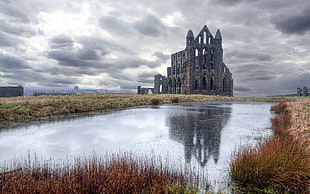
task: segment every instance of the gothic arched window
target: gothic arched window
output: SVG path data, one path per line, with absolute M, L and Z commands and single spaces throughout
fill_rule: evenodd
M 207 89 L 207 81 L 205 75 L 202 80 L 202 89 L 205 90 Z
M 197 90 L 198 90 L 198 80 L 195 80 L 194 85 L 194 89 Z

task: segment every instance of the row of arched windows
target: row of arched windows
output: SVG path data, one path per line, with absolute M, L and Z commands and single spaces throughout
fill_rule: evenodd
M 214 49 L 211 49 L 210 53 L 211 57 L 211 61 L 215 60 L 214 59 L 214 53 L 215 53 Z M 206 56 L 207 54 L 207 49 L 205 48 L 203 48 L 202 53 L 202 55 Z M 199 50 L 197 47 L 195 50 L 195 57 L 198 57 L 199 55 Z
M 207 80 L 206 76 L 204 76 L 201 81 L 201 89 L 204 90 L 210 89 L 211 90 L 216 90 L 216 86 L 215 81 L 213 75 L 210 79 L 209 89 L 207 84 Z M 226 91 L 226 86 L 227 82 L 225 78 L 222 81 L 222 87 L 223 91 Z M 199 80 L 195 80 L 194 85 L 194 89 L 197 90 L 199 89 Z
M 212 38 L 210 35 L 209 37 L 206 31 L 204 31 L 203 35 L 199 35 L 198 38 L 198 43 L 200 44 L 204 43 L 202 44 L 211 44 L 211 40 Z

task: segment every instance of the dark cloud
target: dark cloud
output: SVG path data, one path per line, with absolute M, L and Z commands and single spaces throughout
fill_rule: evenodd
M 218 3 L 225 5 L 233 5 L 244 2 L 252 3 L 258 0 L 212 0 L 213 2 Z
M 35 31 L 31 26 L 20 23 L 10 23 L 6 21 L 0 20 L 0 26 L 1 31 L 9 34 L 13 34 L 18 36 L 29 37 L 33 36 L 37 33 Z
M 301 10 L 296 10 L 296 12 L 289 12 L 282 13 L 275 15 L 271 18 L 271 23 L 273 23 L 278 30 L 286 34 L 300 34 L 302 35 L 309 31 L 310 31 L 310 7 L 307 7 Z
M 253 62 L 254 61 L 269 61 L 273 60 L 273 56 L 268 53 L 264 53 L 249 51 L 230 51 L 229 53 L 228 51 L 226 55 L 225 53 L 225 57 L 230 58 L 237 58 L 239 60 L 244 60 Z
M 154 83 L 154 76 L 159 73 L 155 71 L 151 72 L 142 72 L 138 74 L 137 78 L 137 82 L 142 83 L 146 85 L 153 85 Z
M 132 29 L 132 26 L 128 23 L 115 17 L 114 17 L 104 16 L 106 17 L 101 17 L 99 20 L 99 24 L 101 28 L 107 31 L 112 33 L 113 35 L 118 34 L 116 35 L 126 36 L 130 36 L 134 33 Z
M 29 69 L 30 67 L 28 63 L 26 61 L 19 58 L 5 55 L 0 53 L 0 63 L 1 71 L 15 73 L 13 72 L 17 69 Z
M 18 43 L 19 45 L 20 40 L 15 38 L 15 39 L 10 37 L 7 35 L 1 32 L 0 33 L 0 46 L 9 47 L 13 47 L 17 45 Z
M 137 54 L 135 50 L 125 45 L 120 42 L 116 41 L 115 42 L 100 38 L 94 37 L 88 37 L 84 36 L 82 37 L 77 37 L 77 40 L 78 42 L 86 47 L 95 49 L 100 51 L 102 55 L 104 55 L 113 51 L 115 51 L 123 53 L 127 55 L 135 55 Z
M 14 2 L 8 1 L 0 1 L 0 12 L 5 14 L 13 18 L 19 22 L 25 23 L 29 23 L 30 21 L 30 19 L 24 11 L 21 6 L 16 5 Z
M 164 52 L 157 51 L 154 53 L 154 57 L 155 56 L 160 60 L 165 61 L 169 59 L 170 59 L 170 55 L 168 54 L 162 53 Z
M 47 56 L 49 59 L 53 59 L 57 61 L 59 65 L 64 66 L 70 66 L 79 68 L 82 67 L 95 67 L 99 68 L 102 64 L 101 64 L 96 55 L 97 60 L 87 60 L 90 58 L 94 58 L 94 56 L 88 56 L 81 54 L 81 50 L 75 51 L 77 50 L 56 50 L 54 51 L 50 51 L 47 55 Z M 90 54 L 93 55 L 93 53 Z
M 235 88 L 234 86 L 234 91 L 241 92 L 250 92 L 253 90 L 250 88 L 246 87 L 236 86 Z
M 59 49 L 61 48 L 72 47 L 74 43 L 74 42 L 70 36 L 62 34 L 56 36 L 50 40 L 51 48 L 55 48 Z
M 134 23 L 134 26 L 136 30 L 137 30 L 144 35 L 149 36 L 155 36 L 153 37 L 159 36 L 165 32 L 167 27 L 163 24 L 159 18 L 153 15 L 148 15 L 148 16 Z

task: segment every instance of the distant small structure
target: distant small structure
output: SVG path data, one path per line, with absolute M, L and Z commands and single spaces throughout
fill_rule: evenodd
M 22 86 L 6 86 L 4 87 L 0 87 L 0 97 L 13 97 L 24 96 L 24 90 Z
M 140 94 L 154 94 L 154 88 L 142 88 L 141 86 L 137 86 L 137 93 Z
M 301 96 L 308 97 L 310 96 L 310 88 L 308 89 L 307 87 L 303 87 L 303 89 L 299 88 L 297 88 L 297 96 Z
M 33 92 L 33 96 L 65 96 L 70 95 L 74 95 L 77 93 L 70 93 L 56 92 Z
M 79 94 L 79 86 L 74 86 L 74 90 L 75 94 Z

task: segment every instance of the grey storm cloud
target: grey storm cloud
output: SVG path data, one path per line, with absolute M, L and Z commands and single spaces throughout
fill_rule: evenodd
M 12 38 L 1 32 L 0 33 L 0 46 L 9 47 L 13 47 L 17 45 L 18 43 L 19 45 L 20 40 L 15 39 L 17 38 Z
M 243 2 L 251 2 L 251 3 L 256 1 L 258 0 L 213 0 L 211 1 L 215 2 L 225 5 L 233 5 Z
M 310 6 L 300 10 L 296 10 L 296 12 L 291 12 L 289 11 L 275 15 L 271 18 L 271 22 L 275 25 L 276 29 L 286 34 L 302 34 L 302 35 L 309 31 L 310 31 Z
M 33 30 L 31 26 L 24 24 L 14 24 L 4 21 L 0 21 L 1 31 L 10 34 L 12 34 L 25 37 L 30 37 L 35 35 L 36 33 L 34 29 Z
M 253 90 L 251 88 L 238 86 L 236 87 L 234 87 L 234 91 L 241 92 L 250 92 Z
M 166 61 L 166 60 L 170 59 L 170 55 L 164 53 L 159 51 L 157 51 L 154 53 L 154 57 L 155 56 L 160 60 Z
M 81 67 L 95 67 L 100 68 L 101 66 L 101 62 L 97 59 L 100 57 L 94 56 L 88 56 L 80 50 L 77 51 L 73 50 L 57 50 L 55 51 L 50 51 L 47 55 L 47 56 L 49 59 L 53 59 L 57 61 L 59 65 L 64 66 Z M 90 51 L 91 55 L 95 55 L 91 52 L 93 51 Z M 87 60 L 90 58 L 92 58 L 91 60 Z
M 143 83 L 149 85 L 153 85 L 154 83 L 154 77 L 156 74 L 156 72 L 154 71 L 152 72 L 139 72 L 138 77 L 137 75 L 137 80 L 139 83 Z
M 19 22 L 28 23 L 30 22 L 30 18 L 29 17 L 25 11 L 21 6 L 18 6 L 11 1 L 2 0 L 4 1 L 0 1 L 0 11 L 13 18 Z
M 62 34 L 56 36 L 50 40 L 51 48 L 61 48 L 72 47 L 74 43 L 74 42 L 70 36 Z
M 236 51 L 232 51 L 225 54 L 225 57 L 230 58 L 239 58 L 237 59 L 242 60 L 255 61 L 269 61 L 273 60 L 273 56 L 272 55 L 268 53 L 264 53 L 249 51 L 242 51 L 244 52 Z
M 8 72 L 12 72 L 17 69 L 28 69 L 30 68 L 29 64 L 25 61 L 16 57 L 8 56 L 5 55 L 0 53 L 0 62 L 1 60 L 0 66 L 2 71 Z
M 158 36 L 162 34 L 166 29 L 166 26 L 162 23 L 160 19 L 159 19 L 153 15 L 148 15 L 148 16 L 144 18 L 139 21 L 135 22 L 134 25 L 135 29 L 136 29 L 141 33 L 147 36 Z
M 128 55 L 135 55 L 137 54 L 135 50 L 125 45 L 121 44 L 121 42 L 115 42 L 104 39 L 99 38 L 95 37 L 88 37 L 84 36 L 82 37 L 77 37 L 77 41 L 83 45 L 89 48 L 92 48 L 100 51 L 102 55 L 108 54 L 108 53 L 112 51 L 116 51 L 121 52 Z
M 134 32 L 131 24 L 117 18 L 108 16 L 104 16 L 106 17 L 102 17 L 99 19 L 99 23 L 100 27 L 107 31 L 112 32 L 110 33 L 120 35 L 123 36 L 129 36 L 133 34 Z

